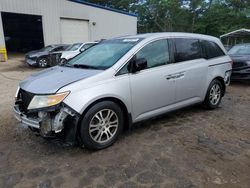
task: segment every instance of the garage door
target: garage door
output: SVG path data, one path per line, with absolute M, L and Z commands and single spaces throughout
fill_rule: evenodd
M 84 42 L 89 41 L 89 22 L 84 20 L 66 19 L 61 19 L 61 42 L 65 44 L 70 44 L 80 42 Z

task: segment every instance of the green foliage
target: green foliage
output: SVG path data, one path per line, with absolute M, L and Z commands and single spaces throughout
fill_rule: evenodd
M 207 34 L 216 36 L 220 36 L 222 34 L 236 29 L 245 28 L 250 28 L 250 0 L 118 0 L 87 0 L 90 2 L 113 8 L 135 13 L 138 14 L 138 33 L 153 32 L 175 31 L 184 32 L 191 32 Z

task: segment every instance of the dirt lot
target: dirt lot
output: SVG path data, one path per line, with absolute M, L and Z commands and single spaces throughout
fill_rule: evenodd
M 66 147 L 55 141 L 47 141 L 32 134 L 28 129 L 21 126 L 14 118 L 11 108 L 14 101 L 14 95 L 19 81 L 38 69 L 27 68 L 22 62 L 20 58 L 15 58 L 6 63 L 0 63 L 0 166 L 0 187 L 100 187 L 125 187 L 129 188 L 138 187 L 164 187 L 191 188 L 195 187 L 228 188 L 250 188 L 250 125 L 249 121 L 250 107 L 250 84 L 234 83 L 230 86 L 219 109 L 212 111 L 205 110 L 199 106 L 187 108 L 141 124 L 134 126 L 132 130 L 124 133 L 115 145 L 102 151 L 92 152 L 76 147 Z

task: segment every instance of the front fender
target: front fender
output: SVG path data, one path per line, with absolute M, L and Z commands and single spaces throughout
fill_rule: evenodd
M 119 79 L 115 79 L 110 82 L 101 84 L 100 85 L 96 85 L 90 88 L 83 89 L 83 90 L 79 89 L 71 92 L 69 96 L 63 102 L 72 108 L 79 113 L 82 114 L 87 107 L 96 101 L 105 98 L 114 98 L 119 100 L 124 103 L 129 114 L 131 111 L 131 99 L 130 92 L 129 79 L 127 78 L 117 78 Z

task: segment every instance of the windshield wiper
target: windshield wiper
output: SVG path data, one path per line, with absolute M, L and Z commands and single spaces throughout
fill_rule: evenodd
M 89 65 L 79 64 L 73 64 L 73 67 L 77 68 L 90 69 L 98 69 L 98 67 L 93 66 Z

